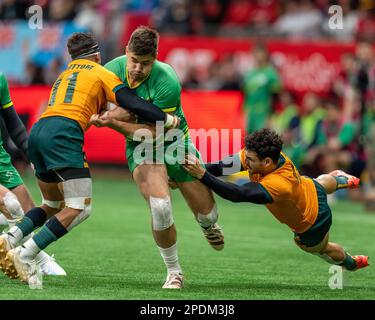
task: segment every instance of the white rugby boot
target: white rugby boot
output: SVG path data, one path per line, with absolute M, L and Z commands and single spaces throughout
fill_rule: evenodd
M 179 289 L 183 288 L 184 284 L 184 276 L 180 273 L 169 273 L 167 276 L 167 278 L 162 288 L 165 289 Z
M 7 252 L 5 260 L 5 274 L 12 279 L 18 276 L 21 280 L 29 285 L 31 289 L 42 289 L 42 274 L 39 265 L 37 265 L 35 259 L 31 260 L 27 259 L 21 259 L 21 253 L 22 247 L 18 247 Z
M 42 251 L 36 256 L 36 262 L 40 267 L 43 274 L 47 275 L 66 276 L 65 270 L 56 262 L 55 258 L 50 256 L 46 252 Z M 12 247 L 8 239 L 9 236 L 6 234 L 0 235 L 0 270 L 5 271 L 4 265 L 5 261 L 4 261 L 8 251 L 12 249 Z M 12 278 L 16 278 L 18 273 L 9 274 Z
M 222 230 L 220 226 L 216 223 L 207 228 L 208 229 L 202 228 L 202 230 L 204 235 L 209 243 L 212 247 L 213 248 L 218 251 L 222 250 L 224 247 L 224 235 Z
M 54 255 L 50 256 L 46 252 L 42 251 L 36 256 L 36 263 L 40 266 L 41 272 L 45 275 L 62 276 L 66 276 L 66 272 L 65 271 L 56 261 L 54 257 Z

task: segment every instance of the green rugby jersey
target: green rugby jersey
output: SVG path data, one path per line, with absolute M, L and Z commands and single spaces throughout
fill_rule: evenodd
M 164 112 L 172 113 L 180 118 L 181 122 L 178 128 L 182 131 L 186 138 L 189 136 L 189 130 L 181 104 L 181 86 L 178 78 L 173 68 L 167 64 L 156 60 L 153 65 L 149 76 L 141 83 L 133 89 L 138 96 L 152 103 L 160 108 Z M 108 62 L 104 67 L 113 72 L 130 88 L 127 78 L 127 71 L 126 67 L 127 63 L 127 58 L 125 54 L 116 58 Z M 171 143 L 165 142 L 165 146 Z
M 10 107 L 13 105 L 10 95 L 7 81 L 3 73 L 0 72 L 0 107 L 1 109 L 5 109 Z M 0 145 L 4 144 L 3 143 L 1 136 L 1 131 L 0 133 Z
M 245 106 L 248 108 L 252 108 L 259 104 L 264 111 L 268 111 L 271 106 L 272 98 L 272 93 L 280 91 L 281 85 L 280 79 L 276 70 L 272 66 L 268 65 L 267 66 L 260 68 L 253 69 L 247 72 L 244 77 Z

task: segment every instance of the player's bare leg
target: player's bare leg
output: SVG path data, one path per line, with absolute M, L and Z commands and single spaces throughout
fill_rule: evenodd
M 309 247 L 303 245 L 299 243 L 298 238 L 294 238 L 296 243 L 302 250 L 315 255 L 328 262 L 328 263 L 341 266 L 347 270 L 354 271 L 364 267 L 368 266 L 368 256 L 359 255 L 355 256 L 352 256 L 343 249 L 341 245 L 329 241 L 329 233 L 327 233 L 321 243 L 315 246 Z
M 201 227 L 206 238 L 210 245 L 216 250 L 222 250 L 224 246 L 224 236 L 222 231 L 218 224 L 216 223 L 218 218 L 217 207 L 211 190 L 209 189 L 198 180 L 188 182 L 182 182 L 177 184 L 183 196 Z
M 49 275 L 66 275 L 65 271 L 55 262 L 55 259 L 43 251 L 40 251 L 37 255 L 35 261 L 40 267 L 42 272 Z M 33 236 L 32 232 L 24 235 L 22 231 L 19 227 L 15 225 L 16 219 L 10 229 L 8 233 L 2 237 L 1 241 L 7 244 L 7 249 L 5 254 L 11 249 L 16 247 L 17 245 L 22 244 L 27 241 Z M 28 212 L 34 208 L 34 204 L 31 198 L 30 194 L 25 186 L 21 185 L 13 189 L 12 191 L 15 195 L 21 199 L 21 203 L 25 212 Z M 46 219 L 51 216 L 59 210 L 51 208 L 45 208 L 45 212 L 49 212 Z M 7 271 L 7 274 L 11 277 L 17 277 L 17 271 L 11 268 Z M 61 194 L 57 187 L 57 184 L 53 184 L 52 189 L 56 188 L 59 199 L 63 199 Z M 36 214 L 39 209 L 36 209 L 32 211 Z M 5 272 L 5 263 L 3 260 L 3 268 Z M 21 222 L 21 218 L 17 220 Z M 47 196 L 43 195 L 44 199 Z
M 327 194 L 330 194 L 340 189 L 349 188 L 355 188 L 359 187 L 360 179 L 354 176 L 347 174 L 343 171 L 339 170 L 334 170 L 336 171 L 333 171 L 328 174 L 324 174 L 315 179 L 325 188 Z
M 63 206 L 64 202 L 64 198 L 62 193 L 59 188 L 57 183 L 46 183 L 38 180 L 38 184 L 40 188 L 43 198 L 43 204 L 39 207 L 32 207 L 27 211 L 33 210 L 35 211 L 34 215 L 40 217 L 41 224 L 61 210 Z M 11 241 L 14 245 L 20 241 L 26 236 L 19 227 L 11 228 L 10 232 L 13 237 Z M 27 231 L 27 235 L 29 234 Z
M 18 201 L 15 195 L 8 189 L 1 185 L 0 186 L 0 210 L 1 212 L 6 218 L 9 221 L 13 219 L 21 218 L 23 214 L 21 205 Z
M 25 213 L 32 209 L 35 205 L 34 201 L 32 200 L 31 195 L 29 191 L 25 186 L 26 185 L 21 185 L 14 188 L 11 190 L 17 197 Z
M 89 217 L 91 211 L 92 185 L 91 178 L 87 177 L 80 178 L 67 178 L 58 183 L 45 183 L 40 181 L 39 184 L 43 197 L 43 204 L 30 210 L 20 222 L 8 232 L 8 236 L 16 239 L 21 238 L 29 234 L 36 228 L 41 227 L 40 231 L 22 245 L 11 250 L 7 254 L 5 260 L 5 274 L 13 278 L 16 274 L 25 282 L 32 284 L 38 278 L 39 270 L 37 262 L 38 254 L 50 244 L 63 236 L 74 227 Z
M 4 218 L 3 224 L 7 226 L 9 221 L 16 220 L 17 216 L 22 217 L 22 209 L 20 205 L 16 206 L 12 205 L 12 208 L 10 208 L 10 205 L 6 205 L 7 200 L 6 199 L 8 194 L 10 197 L 9 201 L 13 199 L 11 192 L 5 187 L 0 185 L 0 210 L 2 214 L 3 220 Z M 4 261 L 7 253 L 11 248 L 11 246 L 5 237 L 1 236 L 0 239 L 0 267 L 3 271 L 4 267 Z M 12 218 L 14 214 L 15 218 Z
M 37 255 L 36 262 L 40 265 L 42 273 L 46 275 L 66 275 L 65 270 L 56 262 L 54 257 L 50 255 L 43 251 L 42 251 Z M 21 185 L 11 190 L 17 197 L 22 207 L 24 212 L 30 211 L 35 205 L 32 199 L 29 191 L 25 185 Z M 59 190 L 55 196 L 53 193 L 52 197 L 49 195 L 46 196 L 52 199 L 62 199 L 62 193 Z M 52 208 L 45 208 L 45 210 L 49 212 L 49 217 L 56 213 L 60 209 Z M 61 207 L 63 206 L 63 200 L 57 200 Z M 30 234 L 29 237 L 24 238 L 23 241 L 25 241 L 34 234 Z M 37 181 L 40 185 L 41 181 Z
M 30 194 L 30 193 L 24 184 L 22 184 L 10 190 L 0 185 L 0 211 L 5 215 L 1 215 L 0 218 L 3 231 L 6 227 L 11 227 L 23 216 L 23 212 L 27 212 L 32 209 L 35 205 Z M 23 211 L 17 218 L 14 218 L 10 215 L 8 210 L 5 205 L 4 200 L 5 199 L 12 201 L 11 196 L 12 193 L 17 197 L 13 201 L 18 201 Z
M 10 190 L 0 185 L 0 210 L 6 215 L 6 226 L 12 227 L 23 218 L 25 212 L 27 212 L 35 207 L 34 203 L 28 190 L 25 185 L 22 184 Z M 43 274 L 50 275 L 66 275 L 66 273 L 56 261 L 53 257 L 49 256 L 46 252 L 42 251 L 38 254 L 36 261 L 39 264 Z M 33 236 L 33 232 L 27 236 L 23 238 L 18 242 L 12 237 L 5 235 L 1 238 L 0 261 L 1 268 L 3 269 L 5 256 L 9 250 L 26 241 Z M 10 213 L 8 209 L 10 209 Z
M 353 271 L 368 266 L 368 256 L 352 256 L 343 249 L 341 245 L 329 241 L 329 233 L 327 233 L 322 241 L 318 245 L 311 247 L 306 247 L 300 243 L 298 237 L 295 238 L 296 244 L 303 250 L 318 256 L 331 264 L 342 265 L 345 269 Z M 336 170 L 327 174 L 323 174 L 316 179 L 324 188 L 327 194 L 332 193 L 340 189 L 347 188 L 358 188 L 360 181 L 360 179 L 345 173 L 344 171 Z
M 175 225 L 173 221 L 172 208 L 168 182 L 168 178 L 165 165 L 159 164 L 141 164 L 134 170 L 133 177 L 141 193 L 149 205 L 151 211 L 152 221 L 152 233 L 168 271 L 167 280 L 162 288 L 175 289 L 183 288 L 183 280 L 182 271 L 178 261 L 177 246 L 177 237 Z

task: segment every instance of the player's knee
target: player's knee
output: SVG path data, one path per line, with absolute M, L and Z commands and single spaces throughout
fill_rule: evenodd
M 63 201 L 57 201 L 47 200 L 43 198 L 42 201 L 42 205 L 43 205 L 51 209 L 56 209 L 60 210 L 64 208 L 65 206 L 65 202 Z
M 3 199 L 4 205 L 10 215 L 13 219 L 19 219 L 23 217 L 24 216 L 24 212 L 21 205 L 16 196 L 16 195 L 9 191 L 5 195 Z
M 200 225 L 204 227 L 208 227 L 216 223 L 218 219 L 218 211 L 216 203 L 214 203 L 214 205 L 212 209 L 208 214 L 204 214 L 198 213 L 197 218 Z
M 85 205 L 85 206 L 82 210 L 78 210 L 76 215 L 72 222 L 68 225 L 66 229 L 69 231 L 73 229 L 73 228 L 81 223 L 87 219 L 91 214 L 91 204 L 87 205 Z
M 153 230 L 157 231 L 161 231 L 167 229 L 172 226 L 174 222 L 173 220 L 172 207 L 170 197 L 168 196 L 164 198 L 158 198 L 150 196 L 150 203 L 153 225 Z
M 71 229 L 85 220 L 90 216 L 91 212 L 92 189 L 92 185 L 91 178 L 83 178 L 79 179 L 68 180 L 63 182 L 64 196 L 65 206 L 72 209 L 75 209 L 77 213 L 73 220 L 67 228 L 68 230 L 72 230 Z
M 69 231 L 76 226 L 81 223 L 88 218 L 91 214 L 91 209 L 92 207 L 91 202 L 91 198 L 86 198 L 83 207 L 83 209 L 79 208 L 78 209 L 76 203 L 78 203 L 77 199 L 70 199 L 71 201 L 66 202 L 66 206 L 69 208 L 74 209 L 75 212 L 74 217 L 71 223 L 67 226 L 67 230 Z
M 64 195 L 65 206 L 74 209 L 80 210 L 84 210 L 86 206 L 91 205 L 92 191 L 92 183 L 91 178 L 81 178 L 77 179 L 73 179 L 62 182 L 63 187 Z

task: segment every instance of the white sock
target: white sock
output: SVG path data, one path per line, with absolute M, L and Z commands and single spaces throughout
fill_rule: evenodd
M 9 228 L 11 228 L 17 224 L 18 221 L 19 223 L 20 219 L 7 219 L 7 221 Z
M 36 263 L 39 264 L 42 262 L 49 260 L 51 258 L 50 255 L 48 255 L 45 251 L 41 251 L 36 255 L 35 260 L 36 258 Z
M 21 240 L 23 239 L 23 234 L 21 230 L 21 229 L 16 226 L 14 226 L 10 228 L 8 232 L 8 241 L 9 241 L 12 248 L 16 247 Z
M 22 259 L 30 260 L 34 260 L 41 250 L 37 245 L 33 239 L 32 238 L 28 240 L 22 245 L 22 247 L 20 255 Z
M 212 210 L 207 214 L 204 214 L 198 213 L 197 218 L 198 222 L 202 228 L 206 229 L 210 227 L 211 225 L 215 224 L 218 219 L 218 213 L 216 204 L 214 204 L 214 206 Z
M 3 215 L 5 214 L 0 214 L 0 229 L 3 230 L 8 227 L 8 223 L 7 218 Z
M 180 266 L 178 261 L 177 248 L 177 243 L 175 243 L 175 244 L 168 248 L 164 248 L 158 247 L 161 255 L 168 270 L 168 273 L 182 273 L 182 270 Z

